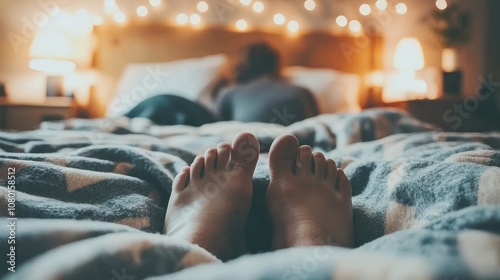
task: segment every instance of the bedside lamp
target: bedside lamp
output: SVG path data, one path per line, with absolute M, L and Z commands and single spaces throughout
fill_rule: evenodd
M 394 67 L 399 70 L 403 71 L 414 72 L 423 69 L 425 64 L 423 52 L 422 47 L 419 41 L 415 38 L 410 37 L 402 39 L 398 44 L 395 52 L 394 63 Z
M 416 71 L 424 69 L 425 63 L 422 47 L 420 43 L 416 38 L 411 37 L 409 38 L 403 38 L 398 44 L 395 53 L 393 65 L 398 71 L 388 83 L 386 90 L 384 91 L 383 98 L 385 102 L 401 101 L 421 98 L 426 96 L 428 88 L 426 81 L 416 79 Z
M 47 77 L 46 94 L 48 96 L 64 96 L 64 75 L 71 73 L 76 69 L 76 65 L 72 60 L 76 55 L 76 51 L 68 38 L 61 32 L 55 29 L 46 26 L 38 31 L 31 45 L 30 51 L 31 61 L 28 63 L 30 68 L 44 73 Z

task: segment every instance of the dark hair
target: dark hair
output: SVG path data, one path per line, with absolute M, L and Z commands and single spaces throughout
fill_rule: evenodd
M 237 84 L 247 83 L 262 77 L 264 76 L 268 76 L 272 78 L 281 78 L 281 60 L 279 52 L 271 46 L 269 44 L 260 42 L 245 47 L 240 61 L 234 71 L 234 79 Z

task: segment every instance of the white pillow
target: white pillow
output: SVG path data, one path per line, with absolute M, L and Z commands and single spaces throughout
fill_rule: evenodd
M 360 85 L 361 81 L 358 75 L 343 72 L 331 69 L 319 69 L 294 66 L 285 68 L 285 75 L 292 84 L 303 87 L 311 91 L 315 97 L 321 114 L 355 112 L 361 111 L 358 100 L 358 96 L 360 89 Z
M 124 70 L 118 83 L 116 92 L 112 101 L 108 106 L 106 115 L 109 117 L 117 117 L 126 113 L 138 104 L 148 98 L 156 95 L 165 94 L 170 94 L 177 95 L 195 101 L 202 99 L 206 99 L 217 82 L 221 77 L 229 59 L 224 55 L 220 54 L 198 58 L 159 63 L 139 63 L 129 64 Z

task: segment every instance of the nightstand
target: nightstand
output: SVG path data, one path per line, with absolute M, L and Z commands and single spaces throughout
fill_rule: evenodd
M 21 103 L 12 101 L 7 98 L 0 98 L 0 129 L 5 130 L 32 130 L 37 129 L 42 121 L 61 120 L 75 116 L 75 106 L 74 99 L 65 97 L 47 97 L 45 101 L 36 103 L 25 102 Z
M 384 103 L 383 106 L 397 108 L 405 110 L 418 119 L 425 122 L 433 124 L 441 128 L 445 131 L 452 132 L 475 132 L 500 131 L 500 113 L 495 110 L 493 102 L 486 100 L 485 102 L 475 101 L 471 98 L 461 97 L 444 97 L 434 100 L 417 100 L 388 103 Z

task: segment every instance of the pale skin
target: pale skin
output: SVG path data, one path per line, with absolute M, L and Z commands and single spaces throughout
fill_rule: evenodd
M 198 245 L 224 261 L 238 257 L 246 252 L 245 226 L 252 199 L 252 176 L 259 156 L 259 143 L 253 134 L 243 133 L 236 136 L 232 144 L 222 143 L 216 148 L 211 148 L 202 156 L 198 156 L 189 167 L 184 168 L 175 178 L 165 220 L 165 234 Z M 284 135 L 274 141 L 269 153 L 269 164 L 271 179 L 267 192 L 266 201 L 273 226 L 273 249 L 277 250 L 291 247 L 329 245 L 347 247 L 353 247 L 353 225 L 351 195 L 351 184 L 342 170 L 337 168 L 335 162 L 320 153 L 312 153 L 310 146 L 301 146 L 293 135 Z

